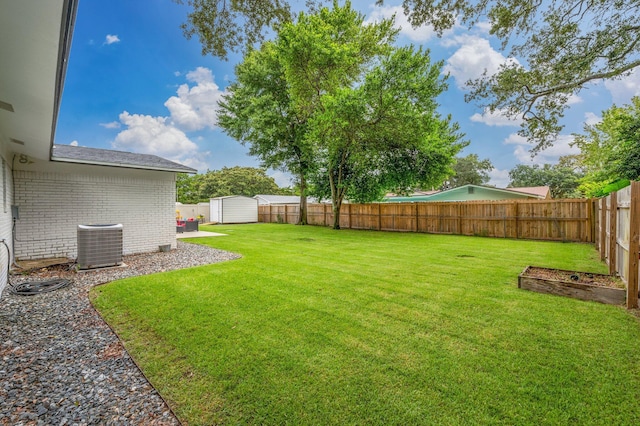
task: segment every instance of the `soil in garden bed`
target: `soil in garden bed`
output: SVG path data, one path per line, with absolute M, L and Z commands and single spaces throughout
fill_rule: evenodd
M 529 267 L 526 271 L 526 276 L 527 276 L 549 280 L 562 281 L 566 281 L 603 287 L 620 288 L 624 289 L 625 285 L 619 278 L 612 276 L 592 273 L 567 271 L 562 270 L 533 267 Z

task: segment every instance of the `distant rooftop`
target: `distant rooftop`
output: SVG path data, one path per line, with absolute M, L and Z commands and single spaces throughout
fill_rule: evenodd
M 537 186 L 535 187 L 520 187 L 504 188 L 507 190 L 519 192 L 528 194 L 535 195 L 541 198 L 547 198 L 550 192 L 550 186 Z
M 52 161 L 86 164 L 116 167 L 187 173 L 196 173 L 197 170 L 155 155 L 134 153 L 104 149 L 92 148 L 68 145 L 59 145 L 57 144 L 53 146 Z
M 275 195 L 263 194 L 259 194 L 252 197 L 258 200 L 260 204 L 296 204 L 300 202 L 300 197 L 295 195 L 292 196 L 288 195 Z

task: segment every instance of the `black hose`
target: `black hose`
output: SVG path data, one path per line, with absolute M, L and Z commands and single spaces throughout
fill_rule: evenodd
M 26 296 L 30 296 L 53 291 L 65 287 L 70 284 L 70 281 L 66 279 L 51 279 L 53 280 L 41 281 L 31 281 L 20 283 L 14 286 L 9 285 L 9 291 L 13 294 Z
M 6 280 L 6 284 L 9 284 L 9 276 L 11 261 L 11 252 L 4 238 L 3 240 L 0 240 L 5 247 L 7 251 L 7 261 Z
M 53 291 L 68 286 L 71 282 L 66 279 L 55 279 L 43 281 L 29 281 L 13 285 L 10 283 L 9 276 L 11 261 L 11 252 L 4 238 L 0 241 L 5 247 L 7 251 L 7 279 L 6 283 L 9 288 L 9 292 L 16 295 L 21 295 L 28 296 Z

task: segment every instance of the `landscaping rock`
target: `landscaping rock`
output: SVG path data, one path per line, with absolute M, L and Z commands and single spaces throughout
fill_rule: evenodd
M 28 275 L 12 276 L 9 284 L 55 278 L 66 278 L 72 282 L 69 286 L 52 292 L 29 296 L 16 296 L 6 288 L 0 299 L 0 416 L 0 425 L 25 425 L 32 424 L 55 425 L 175 425 L 180 424 L 169 408 L 137 367 L 116 336 L 88 302 L 88 291 L 92 286 L 123 278 L 219 262 L 240 257 L 236 254 L 179 241 L 177 250 L 128 256 L 124 257 L 125 267 L 113 268 L 76 273 L 70 265 L 43 268 Z

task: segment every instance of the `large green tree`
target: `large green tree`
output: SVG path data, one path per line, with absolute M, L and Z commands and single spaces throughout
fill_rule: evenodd
M 557 165 L 544 164 L 542 167 L 538 165 L 527 165 L 519 164 L 509 171 L 510 182 L 509 187 L 549 186 L 552 198 L 577 198 L 581 196 L 578 187 L 583 176 L 581 172 L 561 161 Z
M 457 157 L 453 167 L 454 174 L 449 177 L 445 183 L 447 188 L 453 188 L 469 184 L 478 185 L 483 185 L 489 182 L 490 178 L 489 173 L 494 167 L 489 159 L 482 159 L 481 161 L 477 154 L 470 154 L 464 157 Z
M 348 1 L 342 8 L 335 1 L 332 9 L 324 8 L 313 14 L 301 13 L 295 23 L 284 24 L 277 35 L 278 50 L 285 72 L 294 106 L 308 121 L 307 141 L 314 146 L 315 172 L 312 176 L 313 194 L 321 198 L 330 197 L 332 201 L 335 229 L 339 229 L 341 205 L 346 198 L 362 202 L 380 199 L 386 191 L 418 184 L 429 185 L 439 182 L 446 176 L 453 157 L 461 148 L 457 127 L 439 116 L 435 99 L 446 87 L 440 77 L 442 64 L 431 64 L 428 52 L 416 51 L 412 48 L 395 48 L 392 44 L 397 33 L 391 20 L 365 25 L 364 16 L 352 9 Z
M 472 26 L 480 22 L 489 21 L 491 34 L 499 39 L 515 60 L 505 63 L 497 74 L 489 75 L 471 83 L 472 90 L 467 99 L 477 101 L 491 111 L 499 111 L 514 119 L 524 119 L 520 133 L 535 144 L 535 150 L 550 146 L 562 127 L 560 121 L 569 99 L 590 83 L 620 77 L 640 66 L 640 14 L 638 10 L 640 0 L 561 0 L 549 2 L 525 0 L 404 0 L 402 4 L 406 15 L 414 26 L 430 24 L 440 33 L 460 23 Z M 183 0 L 191 6 L 191 11 L 183 28 L 188 38 L 197 34 L 202 44 L 204 53 L 225 57 L 230 52 L 250 46 L 263 39 L 272 27 L 292 21 L 293 15 L 288 1 L 281 0 Z M 304 3 L 313 10 L 328 1 L 308 0 Z M 387 2 L 376 0 L 379 6 Z
M 229 135 L 242 143 L 250 146 L 249 154 L 259 157 L 263 166 L 288 171 L 295 175 L 300 196 L 300 207 L 299 224 L 307 224 L 307 178 L 313 166 L 313 146 L 305 138 L 307 117 L 294 108 L 282 65 L 278 57 L 276 45 L 270 42 L 265 42 L 260 49 L 249 52 L 235 70 L 237 80 L 229 86 L 220 107 L 218 118 L 220 127 Z
M 229 134 L 240 141 L 251 145 L 251 153 L 258 156 L 266 166 L 283 168 L 297 175 L 305 196 L 307 178 L 311 185 L 310 194 L 333 200 L 334 228 L 339 228 L 341 206 L 346 197 L 358 202 L 380 199 L 385 191 L 419 184 L 438 185 L 447 174 L 453 157 L 461 147 L 456 125 L 438 115 L 435 99 L 446 87 L 440 76 L 442 63 L 431 64 L 428 52 L 392 46 L 397 32 L 391 20 L 365 25 L 364 18 L 347 3 L 341 8 L 336 1 L 332 9 L 323 8 L 312 14 L 300 13 L 295 22 L 282 24 L 273 42 L 265 42 L 259 49 L 249 51 L 236 69 L 238 80 L 231 85 L 220 110 L 220 125 Z
M 232 195 L 241 195 L 252 197 L 258 194 L 290 194 L 290 190 L 286 188 L 280 188 L 272 177 L 268 176 L 265 169 L 261 168 L 236 166 L 234 167 L 224 167 L 219 170 L 208 171 L 204 174 L 191 175 L 179 175 L 177 182 L 177 201 L 184 203 L 194 203 L 207 201 L 211 198 Z
M 195 204 L 201 201 L 200 192 L 200 182 L 203 175 L 198 174 L 194 175 L 190 175 L 185 173 L 178 173 L 176 180 L 176 195 L 177 201 L 186 204 Z
M 404 192 L 415 186 L 429 187 L 439 185 L 448 174 L 454 157 L 465 144 L 460 143 L 456 125 L 438 115 L 435 98 L 446 87 L 440 79 L 440 64 L 431 64 L 428 53 L 410 48 L 400 48 L 381 58 L 377 66 L 365 72 L 364 83 L 343 87 L 334 94 L 322 96 L 322 108 L 313 118 L 313 137 L 317 139 L 323 156 L 315 180 L 316 196 L 332 198 L 334 217 L 334 228 L 339 228 L 341 206 L 344 199 L 360 202 L 368 202 L 381 199 L 387 191 Z
M 574 144 L 582 150 L 579 158 L 586 175 L 581 186 L 582 190 L 589 196 L 600 196 L 604 194 L 604 189 L 617 181 L 640 180 L 640 97 L 633 97 L 630 104 L 619 107 L 615 105 L 603 112 L 602 121 L 596 124 L 585 126 L 584 134 L 576 135 Z
M 232 195 L 241 195 L 252 197 L 258 194 L 276 194 L 281 191 L 274 179 L 266 174 L 266 170 L 261 168 L 236 166 L 234 167 L 224 167 L 220 170 L 208 171 L 202 178 L 200 188 L 201 197 L 205 199 L 216 197 Z

